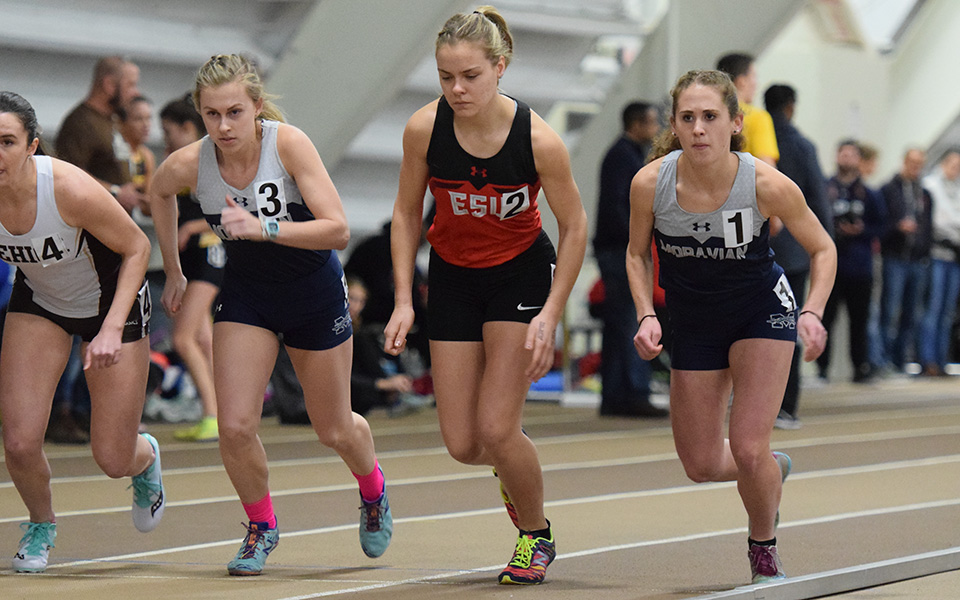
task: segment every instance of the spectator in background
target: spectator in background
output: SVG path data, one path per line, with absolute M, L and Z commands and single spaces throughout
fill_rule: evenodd
M 827 202 L 823 175 L 818 161 L 816 148 L 792 123 L 797 101 L 796 91 L 790 85 L 778 84 L 769 86 L 764 95 L 765 108 L 771 114 L 780 153 L 778 169 L 799 187 L 807 203 L 825 229 L 832 234 L 833 224 L 831 205 Z M 783 229 L 770 237 L 770 245 L 775 253 L 775 260 L 784 270 L 798 303 L 802 303 L 806 295 L 806 286 L 810 268 L 809 255 L 788 230 Z M 800 372 L 802 349 L 798 343 L 794 351 L 787 383 L 780 411 L 775 426 L 782 429 L 798 429 L 801 422 L 797 419 L 800 390 Z
M 130 180 L 127 145 L 116 127 L 119 110 L 138 95 L 139 67 L 117 55 L 99 59 L 95 66 L 92 81 L 87 97 L 64 118 L 55 141 L 56 155 L 61 159 L 77 166 L 92 176 L 113 195 L 128 213 L 143 202 L 143 195 Z M 78 376 L 80 372 L 79 343 L 76 339 L 69 360 L 56 392 L 46 437 L 50 441 L 61 443 L 86 443 L 89 439 L 90 402 L 85 379 Z
M 861 154 L 860 165 L 860 171 L 861 177 L 865 180 L 869 180 L 876 171 L 879 157 L 879 151 L 877 147 L 871 144 L 859 141 L 858 146 Z
M 650 363 L 640 358 L 633 345 L 637 316 L 627 277 L 625 258 L 629 235 L 630 203 L 630 185 L 634 176 L 645 163 L 660 127 L 659 112 L 652 104 L 633 101 L 624 108 L 622 113 L 623 133 L 608 150 L 601 164 L 596 226 L 593 247 L 604 289 L 601 317 L 603 323 L 600 372 L 602 383 L 600 414 L 604 416 L 665 417 L 669 412 L 650 403 Z
M 905 153 L 901 170 L 880 191 L 887 213 L 885 232 L 881 240 L 882 264 L 882 283 L 880 327 L 883 341 L 885 365 L 902 372 L 909 355 L 916 352 L 914 337 L 917 311 L 926 286 L 932 237 L 932 199 L 929 192 L 921 186 L 920 178 L 926 159 L 925 152 L 913 147 Z
M 92 84 L 87 97 L 66 116 L 60 127 L 56 140 L 56 153 L 58 157 L 83 169 L 100 182 L 120 203 L 128 213 L 135 207 L 143 204 L 144 195 L 131 180 L 127 160 L 126 145 L 116 127 L 116 121 L 119 111 L 139 95 L 139 68 L 133 63 L 118 56 L 111 56 L 99 60 L 95 66 Z
M 753 105 L 757 87 L 757 78 L 754 56 L 742 53 L 732 53 L 719 58 L 716 69 L 729 75 L 736 89 L 740 108 L 743 115 L 743 128 L 741 132 L 745 139 L 743 151 L 747 152 L 776 168 L 780 153 L 771 115 L 765 110 Z
M 849 349 L 854 371 L 853 381 L 859 383 L 870 382 L 873 370 L 869 361 L 867 329 L 873 281 L 872 245 L 882 232 L 884 221 L 884 209 L 878 195 L 867 188 L 861 178 L 860 165 L 860 147 L 855 140 L 844 140 L 837 146 L 837 174 L 827 181 L 827 196 L 833 207 L 834 228 L 838 259 L 836 280 L 823 316 L 823 324 L 830 332 L 841 303 L 846 303 L 849 320 Z M 831 356 L 831 339 L 828 337 L 826 348 L 817 360 L 820 377 L 826 380 Z
M 930 283 L 926 313 L 922 322 L 919 350 L 920 360 L 925 375 L 942 375 L 949 355 L 955 310 L 960 289 L 960 149 L 951 149 L 942 158 L 938 168 L 923 180 L 923 187 L 927 189 L 932 197 L 933 215 L 933 239 L 931 253 Z

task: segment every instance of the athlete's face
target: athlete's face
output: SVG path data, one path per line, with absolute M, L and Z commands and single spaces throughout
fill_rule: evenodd
M 472 116 L 487 106 L 498 93 L 498 82 L 505 69 L 505 61 L 501 56 L 496 63 L 491 63 L 480 44 L 471 42 L 460 42 L 453 44 L 444 44 L 436 51 L 436 59 L 442 92 L 457 116 Z
M 200 111 L 207 131 L 221 151 L 228 152 L 256 141 L 256 117 L 262 110 L 262 100 L 255 103 L 248 94 L 242 83 L 235 81 L 218 86 L 203 88 L 200 93 Z
M 676 112 L 671 119 L 672 130 L 678 138 L 685 154 L 695 160 L 702 160 L 726 155 L 729 151 L 731 137 L 742 129 L 742 116 L 738 114 L 736 118 L 731 118 L 720 91 L 713 87 L 695 84 L 681 92 L 678 98 Z
M 39 143 L 38 138 L 27 144 L 27 132 L 19 116 L 13 113 L 4 112 L 0 114 L 0 187 L 13 187 L 26 172 L 26 165 L 36 150 Z

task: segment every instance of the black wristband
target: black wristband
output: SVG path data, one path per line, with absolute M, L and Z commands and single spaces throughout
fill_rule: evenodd
M 804 310 L 799 313 L 800 315 L 807 314 L 811 314 L 818 318 L 818 319 L 822 324 L 822 317 L 813 311 L 809 310 Z
M 643 320 L 650 317 L 657 318 L 657 315 L 653 314 L 648 314 L 646 315 L 645 315 L 640 319 L 638 323 L 638 327 L 642 324 Z

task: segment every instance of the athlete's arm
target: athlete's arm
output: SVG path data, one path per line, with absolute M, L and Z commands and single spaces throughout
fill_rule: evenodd
M 794 182 L 775 169 L 757 162 L 757 203 L 762 215 L 779 217 L 785 226 L 810 255 L 810 289 L 798 320 L 798 333 L 805 345 L 804 360 L 811 361 L 822 352 L 826 342 L 826 332 L 821 322 L 825 306 L 831 292 L 835 278 L 837 265 L 836 246 L 804 199 L 802 193 Z
M 201 142 L 197 141 L 175 151 L 163 161 L 154 174 L 148 194 L 149 203 L 157 237 L 163 260 L 166 281 L 161 302 L 167 313 L 174 313 L 179 310 L 186 283 L 180 264 L 177 219 L 178 210 L 176 196 L 184 188 L 195 189 L 197 184 L 198 165 Z
M 398 191 L 394 207 L 391 228 L 391 254 L 393 266 L 395 293 L 395 308 L 385 329 L 384 351 L 396 356 L 405 349 L 406 336 L 413 324 L 414 318 L 412 291 L 416 256 L 420 241 L 423 212 L 423 201 L 429 178 L 429 171 L 426 159 L 438 102 L 434 101 L 417 111 L 408 121 L 403 136 L 403 156 L 400 170 Z
M 279 235 L 274 241 L 279 244 L 304 249 L 345 249 L 349 241 L 350 234 L 344 210 L 338 193 L 313 143 L 303 131 L 291 125 L 280 123 L 277 134 L 277 149 L 283 166 L 296 182 L 305 203 L 314 216 L 314 220 L 300 222 L 280 221 L 279 226 Z M 261 239 L 259 218 L 255 221 L 256 232 L 251 239 Z
M 660 342 L 662 335 L 662 328 L 657 318 L 642 319 L 647 315 L 654 315 L 652 273 L 651 244 L 654 221 L 653 209 L 657 177 L 662 159 L 658 159 L 643 167 L 634 177 L 631 183 L 630 200 L 630 235 L 625 259 L 628 278 L 631 292 L 637 312 L 637 318 L 642 320 L 634 337 L 634 344 L 640 356 L 645 360 L 650 360 L 656 357 L 662 349 Z
M 96 180 L 78 168 L 66 162 L 54 159 L 53 168 L 55 195 L 58 209 L 66 225 L 84 229 L 95 237 L 107 247 L 121 256 L 121 262 L 115 294 L 110 307 L 97 335 L 88 345 L 84 359 L 83 369 L 110 367 L 120 359 L 122 330 L 143 282 L 149 260 L 150 244 L 146 236 L 117 202 Z
M 540 378 L 549 370 L 554 361 L 554 338 L 557 325 L 562 317 L 567 300 L 581 268 L 587 240 L 587 220 L 578 189 L 572 175 L 568 152 L 559 135 L 538 115 L 531 111 L 531 138 L 535 163 L 545 197 L 557 220 L 559 235 L 557 246 L 557 261 L 550 292 L 544 306 L 528 327 L 525 347 L 534 353 L 525 374 L 532 382 Z

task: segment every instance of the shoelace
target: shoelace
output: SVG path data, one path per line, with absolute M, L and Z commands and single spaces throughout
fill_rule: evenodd
M 264 535 L 263 531 L 247 525 L 243 525 L 247 528 L 248 533 L 244 541 L 245 545 L 240 555 L 240 559 L 248 559 L 255 558 L 256 549 Z
M 773 553 L 765 548 L 754 546 L 751 550 L 751 554 L 754 558 L 756 574 L 766 576 L 771 576 L 776 575 L 778 571 Z
M 381 527 L 381 506 L 379 502 L 371 504 L 364 503 L 360 508 L 364 511 L 365 521 L 366 521 L 365 526 L 366 531 L 373 532 L 379 531 Z
M 131 483 L 127 488 L 134 487 L 134 500 L 137 505 L 142 508 L 150 507 L 153 502 L 152 496 L 159 495 L 162 489 L 160 484 L 149 479 L 148 475 L 146 473 L 132 477 Z
M 22 523 L 20 526 L 25 532 L 20 541 L 20 545 L 24 547 L 25 552 L 30 555 L 36 555 L 43 551 L 43 545 L 46 544 L 51 548 L 55 547 L 50 539 L 49 532 L 49 524 L 45 523 L 34 523 Z
M 514 556 L 509 565 L 524 568 L 528 568 L 531 564 L 533 552 L 535 546 L 535 542 L 531 536 L 521 536 L 518 540 Z

